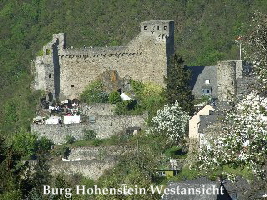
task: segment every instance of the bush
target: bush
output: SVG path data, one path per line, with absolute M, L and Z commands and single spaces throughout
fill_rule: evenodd
M 53 145 L 53 142 L 50 140 L 44 137 L 41 137 L 38 141 L 37 139 L 36 146 L 36 151 L 42 152 L 43 151 L 48 151 L 50 150 L 52 145 Z
M 91 140 L 96 138 L 96 134 L 94 130 L 84 130 L 84 139 L 87 140 Z
M 88 104 L 93 103 L 104 103 L 108 102 L 108 94 L 104 91 L 102 82 L 100 81 L 95 81 L 91 83 L 87 86 L 87 88 L 82 93 L 80 96 L 80 100 Z
M 123 115 L 136 114 L 141 114 L 142 112 L 142 111 L 138 105 L 136 100 L 128 100 L 130 101 L 125 101 L 119 102 L 116 104 L 115 113 L 119 115 Z
M 114 104 L 115 104 L 122 101 L 120 96 L 119 92 L 115 91 L 113 93 L 112 91 L 109 95 L 109 103 Z
M 13 139 L 12 143 L 14 150 L 20 153 L 21 155 L 26 156 L 30 156 L 35 154 L 37 141 L 37 136 L 31 133 L 27 132 L 20 132 L 22 133 L 17 133 Z

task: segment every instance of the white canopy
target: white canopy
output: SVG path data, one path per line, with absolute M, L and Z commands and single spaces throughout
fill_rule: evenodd
M 72 116 L 64 116 L 64 124 L 68 124 L 79 123 L 81 122 L 80 117 L 80 115 L 76 115 Z
M 121 93 L 120 97 L 121 97 L 122 100 L 131 100 L 131 98 L 127 95 L 125 93 Z

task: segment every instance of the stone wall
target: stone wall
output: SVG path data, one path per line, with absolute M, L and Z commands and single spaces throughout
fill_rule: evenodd
M 52 141 L 56 144 L 61 143 L 66 143 L 66 136 L 72 136 L 76 138 L 76 140 L 82 140 L 84 137 L 84 130 L 93 130 L 97 133 L 97 138 L 102 138 L 100 139 L 108 138 L 113 135 L 124 133 L 127 128 L 136 126 L 139 127 L 144 128 L 145 124 L 146 115 L 135 115 L 127 116 L 123 115 L 115 116 L 117 115 L 111 116 L 104 116 L 98 115 L 95 119 L 95 123 L 85 122 L 87 123 L 73 124 L 68 124 L 70 125 L 64 124 L 31 124 L 31 132 L 36 133 L 40 137 L 44 136 Z
M 50 167 L 51 172 L 55 174 L 57 173 L 74 174 L 78 173 L 82 175 L 95 180 L 99 178 L 103 174 L 105 170 L 112 168 L 117 162 L 121 156 L 128 152 L 134 150 L 126 146 L 99 146 L 97 147 L 79 147 L 71 148 L 70 154 L 67 160 L 64 161 L 60 160 L 52 160 L 50 163 L 51 169 Z
M 139 80 L 145 82 L 154 82 L 163 86 L 164 86 L 164 78 L 167 74 L 168 57 L 174 53 L 174 22 L 170 20 L 152 20 L 141 23 L 141 33 L 126 46 L 114 47 L 106 47 L 96 48 L 92 47 L 81 49 L 69 49 L 65 48 L 65 38 L 64 34 L 53 34 L 53 40 L 44 47 L 44 51 L 47 52 L 51 51 L 51 56 L 54 57 L 46 62 L 55 68 L 47 73 L 43 73 L 48 69 L 37 62 L 42 58 L 37 58 L 35 62 L 36 73 L 35 76 L 35 89 L 41 89 L 47 91 L 51 89 L 39 84 L 44 80 L 52 86 L 56 87 L 52 93 L 59 94 L 60 99 L 71 98 L 69 99 L 77 98 L 87 85 L 101 74 L 107 70 L 116 70 L 121 78 L 130 77 L 135 80 Z
M 82 114 L 87 116 L 96 115 L 114 115 L 115 104 L 103 103 L 97 103 L 95 104 L 89 104 L 91 105 L 83 104 L 81 106 L 81 112 Z
M 217 67 L 217 81 L 218 87 L 217 85 L 218 95 L 218 99 L 221 101 L 232 101 L 236 94 L 236 88 L 237 90 L 236 81 L 236 62 L 234 61 L 219 61 Z
M 133 150 L 126 146 L 98 146 L 96 147 L 77 147 L 69 149 L 71 150 L 69 157 L 68 155 L 68 160 L 72 161 L 85 160 L 107 160 L 111 159 L 115 160 L 125 153 Z
M 65 174 L 69 175 L 80 174 L 86 177 L 91 179 L 96 180 L 106 171 L 104 170 L 108 170 L 111 168 L 116 164 L 116 160 L 91 160 L 71 161 L 63 161 L 57 160 L 59 161 L 54 161 L 50 162 L 50 170 L 52 174 Z
M 60 75 L 61 79 L 61 92 L 64 97 L 71 98 L 79 97 L 78 96 L 90 82 L 96 79 L 99 75 L 108 70 L 116 70 L 121 78 L 130 77 L 135 80 L 154 82 L 163 86 L 163 77 L 166 76 L 167 63 L 166 50 L 166 43 L 155 43 L 153 37 L 147 36 L 139 35 L 135 42 L 140 44 L 139 45 L 127 46 L 122 48 L 118 48 L 118 50 L 108 49 L 102 51 L 101 53 L 96 51 L 95 52 L 93 47 L 89 53 L 84 56 L 70 55 L 72 56 L 60 56 L 60 63 L 61 71 Z

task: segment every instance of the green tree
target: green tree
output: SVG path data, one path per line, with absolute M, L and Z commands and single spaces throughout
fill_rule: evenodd
M 13 142 L 13 148 L 22 155 L 26 156 L 30 156 L 34 154 L 36 149 L 36 146 L 37 136 L 27 132 L 21 132 L 23 133 L 19 133 L 14 137 Z
M 182 58 L 176 54 L 171 57 L 170 61 L 170 65 L 168 68 L 167 73 L 167 77 L 165 77 L 165 82 L 167 86 L 165 95 L 168 103 L 171 104 L 175 103 L 177 101 L 182 109 L 191 115 L 192 115 L 194 111 L 193 104 L 193 99 L 192 92 L 190 89 L 189 82 L 191 78 L 190 72 L 186 67 Z

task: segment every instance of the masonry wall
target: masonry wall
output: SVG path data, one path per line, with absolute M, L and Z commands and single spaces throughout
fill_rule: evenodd
M 62 124 L 63 125 L 58 124 L 52 125 L 54 124 L 31 124 L 31 132 L 36 133 L 40 137 L 44 136 L 52 141 L 56 144 L 61 143 L 66 143 L 66 136 L 72 136 L 79 140 L 84 139 L 84 130 L 93 130 L 97 133 L 97 138 L 104 139 L 102 138 L 107 138 L 113 135 L 124 133 L 127 128 L 136 126 L 144 129 L 146 116 L 144 115 L 135 115 L 127 116 L 123 115 L 119 116 L 102 116 L 98 115 L 100 116 L 96 116 L 96 123 L 92 123 L 68 124 L 70 125 Z
M 126 153 L 132 151 L 136 151 L 128 146 L 100 146 L 96 147 L 90 146 L 92 147 L 76 147 L 70 149 L 70 154 L 66 161 L 58 160 L 52 160 L 50 163 L 51 168 L 50 169 L 52 173 L 57 174 L 61 173 L 70 174 L 76 174 L 78 173 L 82 175 L 95 180 L 99 178 L 103 174 L 105 170 L 109 170 L 111 168 L 116 164 L 120 157 Z
M 64 51 L 64 54 L 59 56 L 61 83 L 60 81 L 62 98 L 64 97 L 71 98 L 77 98 L 87 85 L 98 77 L 99 75 L 107 70 L 116 70 L 120 77 L 130 77 L 135 80 L 139 80 L 145 82 L 154 82 L 163 86 L 164 74 L 166 77 L 167 62 L 166 47 L 166 43 L 155 43 L 154 37 L 139 35 L 135 44 L 124 47 L 110 47 L 99 49 L 100 48 L 95 49 L 95 48 L 84 50 L 78 53 L 76 50 L 71 50 L 71 49 Z
M 90 147 L 86 146 L 88 147 L 77 147 L 69 149 L 71 150 L 69 157 L 68 155 L 68 160 L 72 161 L 83 160 L 106 160 L 113 159 L 115 160 L 125 153 L 133 150 L 126 146 L 99 146 L 95 147 L 95 146 Z
M 87 116 L 98 115 L 114 115 L 114 110 L 116 106 L 115 104 L 103 103 L 95 103 L 97 104 L 93 104 L 87 105 L 89 104 L 83 104 L 79 107 L 81 107 L 81 112 L 82 114 Z
M 236 94 L 236 62 L 234 61 L 219 61 L 217 67 L 217 81 L 218 87 L 217 91 L 218 95 L 218 99 L 221 101 L 232 101 Z
M 80 174 L 94 180 L 96 180 L 106 171 L 104 170 L 108 170 L 113 167 L 116 163 L 116 161 L 114 160 L 83 160 L 81 161 L 56 161 L 50 162 L 50 172 L 53 174 L 65 174 L 69 175 Z

